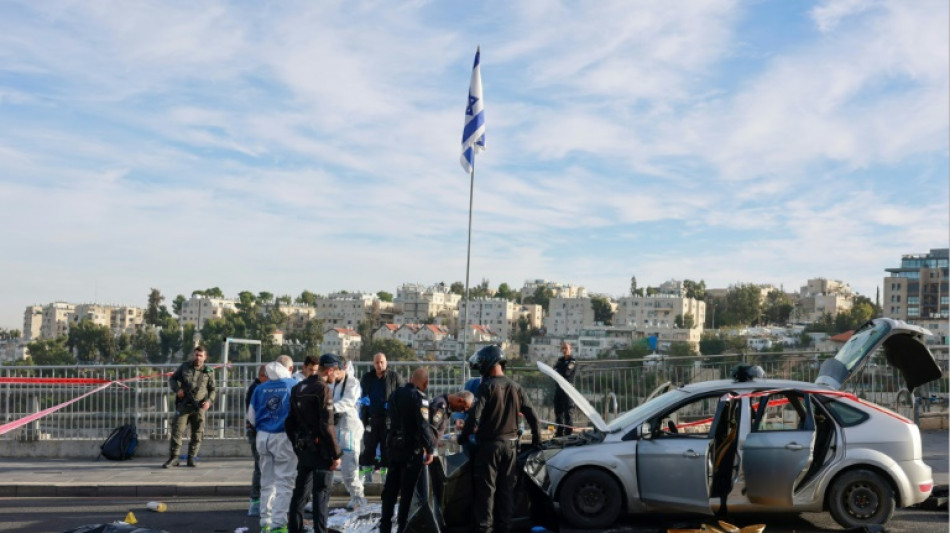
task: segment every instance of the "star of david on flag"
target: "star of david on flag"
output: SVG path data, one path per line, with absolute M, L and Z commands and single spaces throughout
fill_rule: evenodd
M 485 120 L 481 78 L 480 73 L 480 46 L 476 51 L 465 114 L 465 121 L 462 139 L 462 152 L 460 160 L 463 169 L 470 174 L 473 170 L 475 154 L 485 150 Z

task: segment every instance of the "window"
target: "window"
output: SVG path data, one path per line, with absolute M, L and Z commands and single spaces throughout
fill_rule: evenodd
M 806 411 L 801 394 L 793 391 L 784 391 L 769 395 L 766 401 L 762 399 L 755 399 L 755 421 L 753 425 L 753 432 L 780 431 L 793 431 L 805 429 L 806 423 Z
M 658 437 L 672 437 L 676 438 L 689 437 L 708 437 L 712 422 L 714 418 L 720 395 L 715 395 L 698 398 L 677 407 L 663 415 L 657 420 L 658 424 L 656 428 Z
M 870 417 L 867 414 L 838 400 L 830 400 L 824 404 L 842 427 L 852 427 L 862 423 Z

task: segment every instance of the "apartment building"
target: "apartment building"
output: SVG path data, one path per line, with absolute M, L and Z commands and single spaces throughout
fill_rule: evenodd
M 436 317 L 447 323 L 454 323 L 457 317 L 458 307 L 461 296 L 451 292 L 444 284 L 428 287 L 417 284 L 405 284 L 398 288 L 393 304 L 394 322 L 398 324 L 425 323 Z
M 705 302 L 677 294 L 660 293 L 650 296 L 628 296 L 618 299 L 617 306 L 612 322 L 614 326 L 630 326 L 644 331 L 649 330 L 668 330 L 677 329 L 676 320 L 677 316 L 685 320 L 688 315 L 692 316 L 694 329 L 698 329 L 700 334 L 704 328 L 706 307 Z
M 478 298 L 459 303 L 458 316 L 470 324 L 479 324 L 487 326 L 498 335 L 500 340 L 505 341 L 510 339 L 514 328 L 517 322 L 519 305 L 504 298 Z
M 585 297 L 581 298 L 552 298 L 549 302 L 547 315 L 544 319 L 545 335 L 558 337 L 569 336 L 576 336 L 582 328 L 588 328 L 594 326 L 594 311 L 590 298 Z
M 236 301 L 231 299 L 215 298 L 199 295 L 194 295 L 183 303 L 181 319 L 183 325 L 188 324 L 195 325 L 198 330 L 201 330 L 207 321 L 214 318 L 219 318 L 223 317 L 225 313 L 237 312 Z
M 96 325 L 107 327 L 116 334 L 133 333 L 144 325 L 144 319 L 145 309 L 131 306 L 116 306 L 100 304 L 77 304 L 69 318 L 70 326 L 76 325 L 83 321 L 88 321 Z
M 553 297 L 562 298 L 584 298 L 588 297 L 587 290 L 583 287 L 540 279 L 526 280 L 520 292 L 522 301 L 523 299 L 533 296 L 539 288 L 548 289 L 552 291 Z
M 43 314 L 39 338 L 46 339 L 51 339 L 68 334 L 70 315 L 74 313 L 75 305 L 63 302 L 54 302 L 43 307 Z
M 373 322 L 372 326 L 377 327 L 384 323 L 382 319 L 385 310 L 392 307 L 392 302 L 382 302 L 376 294 L 359 292 L 355 293 L 340 292 L 331 294 L 325 297 L 318 297 L 315 302 L 314 307 L 316 311 L 315 318 L 323 320 L 326 327 L 357 328 L 361 322 L 369 320 Z
M 41 337 L 41 330 L 43 322 L 43 306 L 37 305 L 26 306 L 24 313 L 24 319 L 21 337 L 23 342 L 28 342 Z
M 823 315 L 828 314 L 835 316 L 840 313 L 849 312 L 853 306 L 854 295 L 849 285 L 839 280 L 830 280 L 823 278 L 814 278 L 808 280 L 805 285 L 800 288 L 797 306 L 798 318 L 807 323 L 811 323 L 820 320 Z
M 359 360 L 362 338 L 356 331 L 348 328 L 334 328 L 327 330 L 324 334 L 324 340 L 320 347 L 321 353 L 335 353 L 343 356 L 351 360 Z
M 882 306 L 884 316 L 901 320 L 927 328 L 935 335 L 927 340 L 930 344 L 946 346 L 950 341 L 950 326 L 947 321 L 950 316 L 950 277 L 947 272 L 950 267 L 950 248 L 932 249 L 927 254 L 910 254 L 901 256 L 901 266 L 884 269 L 889 275 L 883 279 L 884 288 Z

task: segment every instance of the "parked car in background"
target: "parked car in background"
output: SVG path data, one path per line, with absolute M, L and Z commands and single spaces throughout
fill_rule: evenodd
M 556 504 L 565 521 L 578 528 L 600 528 L 612 525 L 622 513 L 685 512 L 708 514 L 719 512 L 828 512 L 845 528 L 887 523 L 897 508 L 911 506 L 926 500 L 933 487 L 932 469 L 922 461 L 921 437 L 916 424 L 901 415 L 842 391 L 842 387 L 881 349 L 889 364 L 901 372 L 909 390 L 941 377 L 941 371 L 924 341 L 928 330 L 891 319 L 874 319 L 858 329 L 832 360 L 825 361 L 815 383 L 765 379 L 753 369 L 740 369 L 735 379 L 693 383 L 656 396 L 607 424 L 581 394 L 549 367 L 539 362 L 538 368 L 557 382 L 589 419 L 595 429 L 550 441 L 527 457 L 525 472 Z

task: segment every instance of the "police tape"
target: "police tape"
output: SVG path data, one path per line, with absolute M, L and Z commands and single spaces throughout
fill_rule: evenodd
M 70 400 L 8 423 L 0 425 L 0 435 L 1 435 L 35 421 L 61 409 L 84 398 L 107 388 L 117 382 L 108 382 L 95 389 L 90 391 Z
M 108 383 L 113 381 L 101 378 L 29 378 L 7 377 L 0 377 L 0 384 L 45 384 L 68 385 L 90 385 Z

